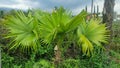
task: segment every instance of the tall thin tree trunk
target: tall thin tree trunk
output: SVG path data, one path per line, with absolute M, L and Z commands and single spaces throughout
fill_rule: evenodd
M 94 19 L 96 17 L 96 13 L 95 4 L 94 7 Z
M 115 0 L 105 0 L 104 4 L 103 13 L 103 23 L 106 23 L 107 26 L 110 31 L 110 35 L 109 42 L 110 44 L 108 45 L 111 45 L 112 39 L 112 26 L 113 18 L 114 10 Z M 106 47 L 109 48 L 109 47 L 110 46 Z
M 98 19 L 99 11 L 99 6 L 97 4 L 97 17 Z
M 91 17 L 92 19 L 93 11 L 93 0 L 92 0 L 91 5 Z
M 86 4 L 85 10 L 87 13 L 87 6 Z

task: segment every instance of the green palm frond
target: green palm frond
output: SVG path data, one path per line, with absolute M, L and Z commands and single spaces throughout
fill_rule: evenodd
M 67 22 L 66 28 L 67 26 L 67 30 L 68 32 L 73 30 L 77 28 L 84 20 L 87 15 L 87 12 L 83 10 L 80 12 L 80 13 L 72 18 L 68 24 Z
M 79 27 L 77 31 L 77 34 L 79 38 L 78 42 L 81 44 L 83 53 L 87 55 L 88 56 L 90 56 L 90 52 L 91 54 L 94 48 L 94 45 L 101 46 L 101 43 L 107 43 L 107 40 L 109 35 L 107 35 L 108 31 L 109 30 L 106 30 L 105 24 L 100 23 L 100 21 L 98 20 L 91 20 L 91 21 L 87 23 L 84 21 Z
M 30 49 L 35 50 L 37 47 L 37 42 L 39 38 L 37 31 L 38 26 L 36 25 L 38 25 L 37 21 L 33 18 L 31 13 L 28 13 L 27 17 L 22 11 L 17 11 L 16 10 L 15 15 L 11 15 L 10 18 L 9 16 L 6 22 L 6 26 L 9 30 L 9 33 L 7 37 L 13 38 L 13 42 L 10 44 L 12 45 L 10 49 L 17 48 L 17 47 L 21 47 L 21 49 L 25 50 L 25 49 L 29 50 Z
M 60 39 L 61 37 L 65 35 L 65 33 L 67 33 L 77 28 L 78 26 L 81 22 L 79 21 L 82 21 L 85 16 L 87 13 L 84 11 L 83 11 L 79 14 L 76 16 L 72 17 L 71 12 L 69 12 L 65 10 L 62 8 L 62 7 L 58 9 L 53 11 L 52 13 L 46 13 L 43 15 L 38 17 L 41 19 L 39 19 L 40 25 L 40 35 L 44 41 L 45 42 L 49 43 L 54 40 L 56 39 L 54 38 Z M 41 15 L 41 13 L 36 13 L 36 15 Z
M 39 18 L 41 18 L 40 21 L 40 29 L 41 33 L 40 34 L 42 38 L 43 38 L 45 42 L 50 43 L 54 38 L 55 40 L 56 35 L 59 33 L 63 34 L 65 31 L 65 26 L 70 20 L 71 19 L 70 15 L 71 17 L 70 13 L 68 13 L 64 12 L 62 8 L 61 9 L 55 10 L 51 13 L 46 13 L 42 16 Z

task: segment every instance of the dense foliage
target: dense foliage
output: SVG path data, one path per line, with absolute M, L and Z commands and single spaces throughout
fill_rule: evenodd
M 9 32 L 4 33 L 4 37 L 6 35 L 5 40 L 7 37 L 10 41 L 6 41 L 6 45 L 0 42 L 2 47 L 2 67 L 7 68 L 55 68 L 53 67 L 60 68 L 112 68 L 120 66 L 114 61 L 111 60 L 113 59 L 108 58 L 104 51 L 104 43 L 107 43 L 107 40 L 109 36 L 109 32 L 106 28 L 105 24 L 99 23 L 102 21 L 99 19 L 95 19 L 87 20 L 86 18 L 87 14 L 84 10 L 79 13 L 78 15 L 72 17 L 72 13 L 68 11 L 61 7 L 51 12 L 52 13 L 39 10 L 32 10 L 27 12 L 19 11 L 13 11 L 14 14 L 11 14 L 5 17 L 2 24 L 6 25 L 4 27 Z M 54 48 L 57 46 L 59 50 L 60 49 L 62 59 L 60 63 L 56 65 L 54 62 L 56 60 L 54 57 L 55 53 Z M 110 51 L 110 56 L 116 55 L 115 56 L 115 57 L 119 57 L 119 56 L 116 52 L 112 51 Z M 112 39 L 115 41 L 116 39 L 117 38 Z M 3 27 L 3 25 L 0 25 L 1 26 Z M 2 32 L 1 35 L 3 35 Z

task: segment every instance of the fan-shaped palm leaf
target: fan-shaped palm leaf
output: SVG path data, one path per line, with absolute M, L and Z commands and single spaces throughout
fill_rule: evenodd
M 12 45 L 11 49 L 13 48 L 22 47 L 20 48 L 24 50 L 25 49 L 29 49 L 27 50 L 32 49 L 33 50 L 37 49 L 38 35 L 37 30 L 37 26 L 38 28 L 36 20 L 33 18 L 31 12 L 30 14 L 29 12 L 27 17 L 22 11 L 17 11 L 14 13 L 16 14 L 9 17 L 8 18 L 6 22 L 6 26 L 9 30 L 9 33 L 7 37 L 9 37 L 13 38 L 13 42 L 10 44 Z
M 96 45 L 100 46 L 102 42 L 103 43 L 106 43 L 107 41 L 108 36 L 107 33 L 108 31 L 106 29 L 105 24 L 100 23 L 100 21 L 96 20 L 91 20 L 90 22 L 86 23 L 85 21 L 81 24 L 80 25 L 77 31 L 77 34 L 79 38 L 78 42 L 82 45 L 82 49 L 83 53 L 89 56 L 90 56 L 90 53 L 92 53 L 94 46 L 92 45 Z
M 54 38 L 61 39 L 65 34 L 66 33 L 67 33 L 77 28 L 78 26 L 86 15 L 86 13 L 87 12 L 83 11 L 81 13 L 74 17 L 72 17 L 71 13 L 65 10 L 62 8 L 62 7 L 58 9 L 53 11 L 50 15 L 50 13 L 45 13 L 45 14 L 41 16 L 41 13 L 36 13 L 34 14 L 39 15 L 40 20 L 39 18 L 40 24 L 40 32 L 41 30 L 40 35 L 45 42 L 49 43 L 54 40 L 56 39 Z

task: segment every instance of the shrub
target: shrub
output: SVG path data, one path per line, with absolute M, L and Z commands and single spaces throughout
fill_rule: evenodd
M 1 63 L 2 67 L 3 68 L 13 68 L 14 63 L 13 65 L 14 58 L 5 53 L 0 54 L 2 55 L 1 59 L 2 65 Z
M 54 68 L 53 64 L 46 60 L 42 59 L 41 59 L 33 65 L 33 68 Z
M 86 68 L 83 64 L 85 63 L 78 59 L 69 59 L 71 58 L 67 59 L 61 62 L 58 66 L 58 68 Z

